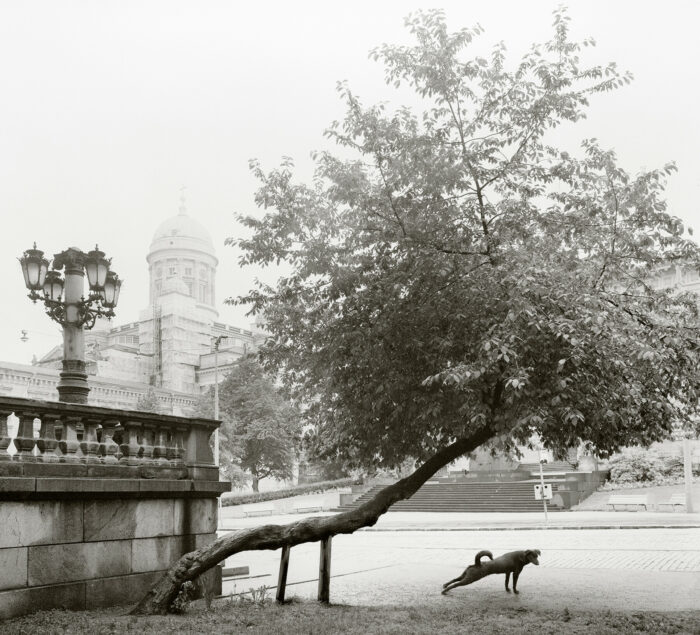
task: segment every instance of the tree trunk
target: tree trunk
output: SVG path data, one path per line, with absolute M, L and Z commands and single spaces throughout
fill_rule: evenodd
M 383 489 L 373 498 L 356 509 L 332 516 L 309 518 L 286 525 L 266 525 L 231 533 L 198 550 L 182 556 L 147 593 L 130 614 L 166 614 L 184 582 L 192 580 L 233 554 L 250 550 L 274 550 L 282 547 L 317 541 L 339 534 L 349 534 L 363 527 L 373 526 L 381 515 L 385 513 L 393 503 L 411 497 L 438 469 L 480 446 L 492 436 L 492 431 L 485 429 L 467 438 L 458 440 L 432 457 L 411 475 Z
M 252 482 L 252 486 L 253 492 L 258 493 L 259 491 L 259 479 L 257 476 L 253 475 Z

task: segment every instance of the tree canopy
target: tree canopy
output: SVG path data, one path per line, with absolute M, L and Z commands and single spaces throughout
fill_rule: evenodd
M 267 368 L 275 371 L 317 429 L 310 443 L 317 456 L 338 458 L 350 466 L 394 466 L 407 458 L 418 458 L 420 467 L 351 511 L 279 525 L 270 524 L 231 533 L 179 559 L 132 611 L 138 613 L 166 612 L 182 585 L 238 551 L 291 546 L 371 526 L 395 502 L 412 496 L 439 468 L 487 443 L 506 450 L 537 435 L 558 454 L 582 442 L 603 456 L 623 444 L 646 443 L 668 436 L 676 420 L 689 418 L 698 403 L 698 308 L 694 298 L 654 289 L 645 281 L 649 274 L 676 263 L 700 266 L 699 248 L 686 237 L 682 223 L 668 212 L 661 195 L 673 164 L 632 176 L 617 166 L 614 153 L 587 139 L 577 154 L 552 145 L 556 127 L 582 119 L 591 96 L 617 88 L 630 80 L 613 65 L 585 67 L 578 55 L 593 41 L 571 42 L 565 11 L 556 11 L 552 41 L 532 48 L 516 65 L 508 66 L 502 43 L 486 58 L 466 55 L 480 28 L 449 33 L 441 11 L 420 12 L 405 21 L 416 41 L 414 46 L 381 46 L 371 56 L 384 62 L 388 84 L 409 84 L 418 95 L 423 110 L 363 105 L 344 83 L 339 86 L 348 114 L 327 132 L 348 158 L 320 152 L 316 157 L 316 176 L 310 185 L 294 182 L 291 159 L 267 174 L 256 162 L 251 166 L 262 183 L 255 199 L 263 214 L 241 218 L 253 235 L 237 242 L 243 250 L 242 264 L 285 262 L 291 271 L 274 286 L 261 285 L 240 300 L 264 315 L 270 336 L 260 354 Z
M 557 127 L 582 120 L 592 97 L 621 87 L 632 79 L 614 65 L 586 66 L 581 57 L 594 40 L 571 41 L 566 11 L 557 10 L 552 40 L 532 47 L 515 65 L 508 62 L 505 45 L 497 44 L 489 57 L 467 55 L 480 27 L 449 32 L 441 11 L 418 12 L 405 21 L 416 42 L 411 46 L 382 45 L 370 54 L 384 65 L 387 84 L 411 86 L 420 107 L 365 106 L 345 83 L 337 88 L 347 107 L 345 118 L 325 132 L 339 146 L 342 157 L 326 152 L 315 154 L 316 174 L 312 184 L 296 183 L 290 158 L 268 173 L 254 161 L 251 167 L 261 184 L 255 199 L 263 214 L 240 217 L 252 235 L 235 241 L 242 249 L 241 264 L 286 263 L 292 271 L 273 286 L 261 285 L 239 300 L 264 313 L 270 337 L 262 352 L 266 367 L 279 371 L 292 395 L 306 405 L 317 430 L 312 443 L 317 456 L 340 457 L 350 466 L 393 466 L 409 456 L 422 461 L 453 442 L 485 430 L 495 446 L 506 450 L 537 436 L 558 454 L 582 442 L 603 456 L 627 444 L 646 444 L 668 436 L 675 419 L 686 416 L 698 404 L 697 307 L 695 299 L 651 287 L 645 280 L 657 269 L 680 262 L 698 267 L 698 246 L 687 237 L 682 221 L 668 212 L 662 193 L 674 164 L 632 175 L 617 165 L 615 153 L 589 138 L 575 151 L 555 146 Z

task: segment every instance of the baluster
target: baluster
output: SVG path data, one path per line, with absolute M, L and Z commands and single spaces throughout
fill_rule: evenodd
M 36 458 L 33 453 L 35 444 L 34 433 L 34 419 L 37 418 L 37 414 L 33 412 L 22 412 L 18 415 L 20 421 L 17 435 L 13 442 L 16 449 L 16 460 L 27 462 L 36 462 Z
M 100 464 L 101 460 L 99 453 L 100 443 L 98 439 L 97 434 L 101 419 L 96 417 L 86 417 L 84 423 L 84 431 L 83 438 L 80 444 L 80 448 L 85 458 L 85 462 L 89 464 Z
M 140 450 L 139 437 L 139 423 L 131 421 L 126 421 L 122 441 L 119 447 L 122 455 L 119 461 L 120 464 L 132 466 L 140 465 L 141 459 L 139 455 Z
M 40 437 L 37 441 L 37 446 L 41 455 L 41 461 L 48 463 L 55 463 L 60 461 L 60 456 L 57 452 L 58 444 L 58 439 L 56 435 L 56 427 L 61 424 L 59 415 L 49 413 L 42 415 L 41 420 Z
M 155 464 L 154 457 L 154 425 L 150 423 L 142 423 L 142 447 L 143 451 L 142 456 L 142 463 L 149 466 Z
M 59 447 L 63 455 L 62 462 L 69 463 L 80 463 L 83 457 L 83 453 L 80 447 L 80 441 L 79 436 L 82 437 L 84 431 L 80 416 L 66 416 L 63 420 L 63 425 Z
M 155 463 L 159 466 L 168 466 L 169 464 L 167 457 L 167 451 L 165 438 L 166 436 L 166 429 L 160 425 L 155 434 L 156 444 L 154 448 L 154 454 L 153 454 Z
M 168 465 L 172 467 L 176 466 L 177 449 L 175 440 L 176 432 L 174 428 L 167 429 L 165 440 L 166 440 L 166 457 L 168 461 Z
M 9 436 L 7 425 L 7 419 L 13 412 L 5 410 L 0 410 L 0 461 L 10 461 L 13 457 L 7 453 L 7 448 L 9 447 L 11 440 Z
M 185 467 L 185 449 L 184 440 L 187 430 L 187 426 L 182 425 L 175 428 L 175 454 L 174 465 L 177 467 Z
M 118 462 L 119 448 L 113 439 L 115 427 L 118 421 L 113 419 L 106 419 L 103 425 L 102 440 L 100 448 L 105 465 L 116 465 Z
M 64 447 L 62 441 L 65 436 L 65 424 L 61 418 L 57 416 L 54 422 L 53 427 L 53 434 L 56 440 L 57 444 L 55 450 L 55 454 L 58 458 L 59 462 L 63 463 L 66 461 L 65 456 L 63 452 Z

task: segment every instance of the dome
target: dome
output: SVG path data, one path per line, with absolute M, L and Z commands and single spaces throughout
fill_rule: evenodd
M 177 247 L 185 247 L 197 249 L 214 255 L 215 249 L 209 232 L 196 220 L 181 212 L 177 215 L 170 218 L 161 223 L 154 233 L 150 250 L 152 252 L 158 249 Z

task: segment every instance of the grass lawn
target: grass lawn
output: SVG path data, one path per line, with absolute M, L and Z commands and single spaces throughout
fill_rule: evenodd
M 700 611 L 689 613 L 656 613 L 570 612 L 564 608 L 560 611 L 534 611 L 525 609 L 493 610 L 485 607 L 475 612 L 464 607 L 451 606 L 449 610 L 432 606 L 392 606 L 360 607 L 337 605 L 324 606 L 314 602 L 296 601 L 280 606 L 269 600 L 263 603 L 223 600 L 216 602 L 210 609 L 195 604 L 183 615 L 144 617 L 131 617 L 124 608 L 84 612 L 54 611 L 44 612 L 0 623 L 0 633 L 36 635 L 42 633 L 98 634 L 115 633 L 244 633 L 318 634 L 353 633 L 367 635 L 378 633 L 439 633 L 444 634 L 483 633 L 506 634 L 533 633 L 554 635 L 581 633 L 609 634 L 618 633 L 700 633 Z

